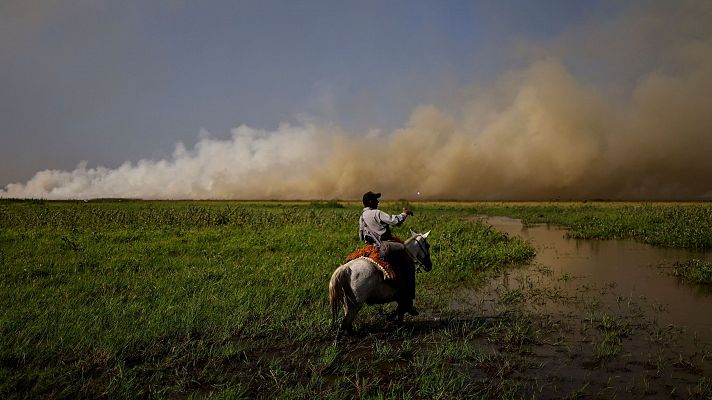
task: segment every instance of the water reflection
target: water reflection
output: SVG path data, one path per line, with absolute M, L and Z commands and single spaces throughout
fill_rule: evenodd
M 529 241 L 537 251 L 536 262 L 552 269 L 555 273 L 569 275 L 577 278 L 567 284 L 569 290 L 576 291 L 578 285 L 588 285 L 611 288 L 617 297 L 644 299 L 657 311 L 654 316 L 662 326 L 669 324 L 685 327 L 689 333 L 696 333 L 699 338 L 712 343 L 712 290 L 704 286 L 689 284 L 669 275 L 670 268 L 676 262 L 683 262 L 694 258 L 712 261 L 712 252 L 708 251 L 662 248 L 626 240 L 584 240 L 567 238 L 565 229 L 547 225 L 525 226 L 518 220 L 504 217 L 485 217 L 484 221 L 500 231 Z

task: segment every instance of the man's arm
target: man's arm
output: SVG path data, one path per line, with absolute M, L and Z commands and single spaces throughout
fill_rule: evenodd
M 406 219 L 408 215 L 404 212 L 400 214 L 392 216 L 382 211 L 378 210 L 379 211 L 377 215 L 379 221 L 391 226 L 398 226 L 403 223 Z

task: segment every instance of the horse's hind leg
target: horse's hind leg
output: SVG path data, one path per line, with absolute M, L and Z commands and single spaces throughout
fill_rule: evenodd
M 343 320 L 339 329 L 339 337 L 341 332 L 345 331 L 349 333 L 349 334 L 353 333 L 353 322 L 358 312 L 359 312 L 363 305 L 359 303 L 355 304 L 350 304 L 344 307 L 345 309 L 345 316 Z

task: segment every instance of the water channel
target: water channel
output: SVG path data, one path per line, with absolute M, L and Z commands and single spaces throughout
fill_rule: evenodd
M 524 226 L 521 221 L 505 217 L 483 217 L 483 222 L 512 237 L 518 237 L 529 242 L 536 250 L 535 264 L 551 269 L 555 275 L 573 278 L 559 280 L 566 292 L 575 293 L 581 286 L 604 288 L 600 296 L 601 302 L 616 303 L 630 299 L 647 305 L 644 312 L 661 326 L 674 326 L 693 337 L 697 343 L 712 344 L 712 290 L 708 287 L 688 283 L 670 275 L 672 265 L 676 262 L 684 262 L 691 259 L 712 260 L 712 251 L 663 248 L 627 240 L 587 240 L 567 238 L 565 228 L 544 225 Z

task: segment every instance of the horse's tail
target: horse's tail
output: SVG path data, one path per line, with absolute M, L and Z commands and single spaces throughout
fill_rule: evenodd
M 347 306 L 356 303 L 355 295 L 351 287 L 350 280 L 350 268 L 346 265 L 342 265 L 334 271 L 331 277 L 329 285 L 329 292 L 332 315 L 332 324 L 336 324 L 340 308 L 343 306 Z

